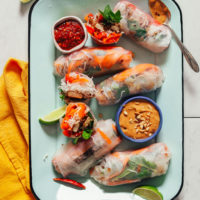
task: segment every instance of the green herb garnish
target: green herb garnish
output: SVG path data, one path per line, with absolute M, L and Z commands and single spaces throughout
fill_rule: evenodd
M 65 96 L 64 92 L 60 89 L 60 96 L 59 96 L 61 100 L 65 101 L 63 100 L 65 100 Z
M 72 141 L 73 144 L 77 144 L 79 139 L 79 136 L 78 138 L 74 138 Z
M 140 29 L 136 30 L 136 32 L 135 37 L 140 38 L 145 36 L 147 32 L 145 29 Z
M 126 180 L 141 179 L 139 180 L 150 177 L 157 167 L 155 163 L 148 161 L 143 157 L 141 156 L 132 156 L 129 161 L 124 171 L 119 175 L 113 178 L 113 180 Z
M 107 5 L 104 9 L 104 11 L 99 10 L 99 11 L 103 17 L 105 22 L 109 24 L 119 23 L 121 19 L 122 19 L 121 14 L 119 10 L 115 13 L 113 12 L 110 6 L 111 5 Z
M 82 138 L 86 140 L 87 140 L 91 137 L 93 130 L 91 129 L 85 129 L 82 134 Z
M 130 30 L 135 32 L 135 35 L 133 35 L 137 38 L 135 39 L 139 39 L 143 37 L 144 38 L 145 38 L 147 33 L 146 29 L 145 29 L 142 27 L 140 25 L 137 21 L 133 20 L 134 21 L 129 20 L 128 22 L 128 26 Z

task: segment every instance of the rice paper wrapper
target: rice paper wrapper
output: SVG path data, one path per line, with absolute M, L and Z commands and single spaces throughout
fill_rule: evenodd
M 166 144 L 162 143 L 156 143 L 148 147 L 134 151 L 119 152 L 115 152 L 106 156 L 102 162 L 91 170 L 91 177 L 95 179 L 98 182 L 102 184 L 111 186 L 131 183 L 140 181 L 144 179 L 162 175 L 166 173 L 168 169 L 169 162 L 171 157 L 171 155 Z

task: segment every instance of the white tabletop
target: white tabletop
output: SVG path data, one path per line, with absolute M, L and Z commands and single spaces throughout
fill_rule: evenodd
M 184 164 L 184 185 L 182 190 L 176 200 L 196 200 L 200 199 L 200 191 L 199 187 L 200 177 L 200 161 L 199 157 L 200 147 L 199 143 L 200 139 L 200 135 L 199 131 L 200 127 L 200 74 L 196 74 L 191 70 L 186 62 L 184 62 L 184 116 L 185 116 L 184 123 L 185 130 L 184 137 L 184 149 L 185 153 Z M 9 57 L 13 57 L 27 61 L 28 59 L 28 17 L 29 9 L 33 2 L 23 5 L 17 0 L 1 0 L 0 13 L 0 45 L 1 49 L 0 56 L 0 75 L 2 72 L 5 64 Z M 198 44 L 200 41 L 200 24 L 198 21 L 200 18 L 200 2 L 196 0 L 177 0 L 183 14 L 183 23 L 184 43 L 191 51 L 200 64 L 200 45 Z

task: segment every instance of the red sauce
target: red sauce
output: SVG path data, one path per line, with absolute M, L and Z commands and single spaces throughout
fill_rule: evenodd
M 54 32 L 54 36 L 56 41 L 60 47 L 61 48 L 65 50 L 69 50 L 80 44 L 81 44 L 85 37 L 84 31 L 83 28 L 79 22 L 72 20 L 68 20 L 70 21 L 66 21 L 59 25 L 55 27 Z

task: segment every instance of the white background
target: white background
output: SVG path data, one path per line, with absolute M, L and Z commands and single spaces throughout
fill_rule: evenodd
M 184 107 L 184 114 L 185 118 L 184 121 L 185 130 L 184 141 L 185 139 L 184 148 L 185 152 L 184 165 L 184 185 L 180 194 L 175 200 L 199 200 L 200 198 L 200 148 L 200 73 L 196 74 L 191 70 L 186 62 L 184 62 L 184 98 L 185 102 Z M 9 57 L 14 57 L 23 60 L 28 61 L 28 13 L 32 3 L 23 5 L 17 0 L 0 0 L 1 5 L 0 6 L 0 74 L 3 72 L 3 68 Z M 196 0 L 177 0 L 183 14 L 183 23 L 184 43 L 191 51 L 200 64 L 200 21 L 199 23 L 200 15 L 200 2 Z

